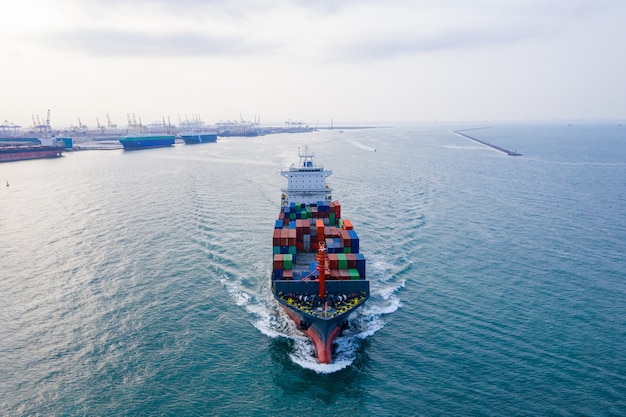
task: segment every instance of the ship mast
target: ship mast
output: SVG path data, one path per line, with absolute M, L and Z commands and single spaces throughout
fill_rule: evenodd
M 325 286 L 325 277 L 327 265 L 327 261 L 325 244 L 322 240 L 319 245 L 318 253 L 317 258 L 317 266 L 316 268 L 319 273 L 318 277 L 319 281 L 319 291 L 318 296 L 321 298 L 325 298 L 326 293 Z

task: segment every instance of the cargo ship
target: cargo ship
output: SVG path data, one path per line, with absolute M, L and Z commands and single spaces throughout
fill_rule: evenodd
M 121 137 L 118 140 L 123 146 L 125 150 L 132 150 L 148 148 L 165 147 L 174 145 L 175 141 L 175 135 L 142 134 L 137 135 L 132 135 Z
M 173 146 L 175 143 L 174 126 L 164 120 L 161 122 L 156 121 L 146 126 L 141 123 L 141 119 L 137 122 L 133 113 L 132 119 L 128 114 L 128 128 L 126 136 L 119 137 L 118 141 L 120 142 L 125 150 L 134 150 L 150 148 L 164 147 Z
M 0 162 L 5 162 L 34 159 L 61 157 L 65 148 L 65 144 L 61 139 L 51 138 L 41 140 L 37 138 L 0 138 Z
M 186 144 L 194 144 L 216 142 L 217 140 L 217 132 L 215 131 L 203 130 L 205 131 L 189 132 L 180 135 L 181 137 Z
M 369 282 L 366 278 L 366 259 L 359 252 L 359 238 L 350 220 L 341 218 L 341 203 L 332 200 L 331 190 L 325 180 L 332 172 L 315 163 L 313 154 L 305 147 L 299 150 L 299 165 L 293 165 L 286 171 L 281 171 L 281 175 L 288 179 L 288 187 L 282 190 L 281 210 L 273 232 L 273 267 L 271 281 L 273 296 L 299 328 L 312 340 L 318 362 L 325 364 L 331 363 L 333 340 L 343 329 L 347 328 L 349 315 L 364 304 L 370 295 Z
M 179 123 L 178 129 L 181 139 L 187 144 L 194 144 L 216 142 L 217 140 L 217 129 L 210 128 L 199 118 L 195 118 L 191 120 L 188 119 Z

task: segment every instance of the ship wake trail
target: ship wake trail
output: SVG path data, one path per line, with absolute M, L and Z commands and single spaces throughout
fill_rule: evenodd
M 347 141 L 356 147 L 363 150 L 375 152 L 376 150 L 375 148 L 361 143 L 357 141 L 354 139 L 348 139 Z
M 313 343 L 307 338 L 302 337 L 300 332 L 293 326 L 294 334 L 283 334 L 283 336 L 290 337 L 294 342 L 294 351 L 289 355 L 292 361 L 302 367 L 320 373 L 328 374 L 344 369 L 352 364 L 361 345 L 361 341 L 372 336 L 384 327 L 386 323 L 383 317 L 396 311 L 402 306 L 398 293 L 405 285 L 404 279 L 398 283 L 393 282 L 393 276 L 386 276 L 379 279 L 374 277 L 371 281 L 372 285 L 371 296 L 367 304 L 355 312 L 349 317 L 348 326 L 334 341 L 334 358 L 332 364 L 321 364 L 315 359 Z M 373 275 L 378 275 L 377 272 L 388 272 L 388 265 L 372 265 Z M 287 324 L 294 324 L 281 310 L 277 309 Z
M 315 349 L 312 341 L 300 331 L 296 325 L 268 292 L 266 288 L 253 289 L 245 287 L 243 279 L 235 279 L 227 273 L 222 274 L 219 280 L 226 290 L 233 303 L 242 308 L 250 315 L 250 323 L 263 334 L 273 339 L 282 338 L 290 340 L 292 344 L 292 350 L 288 355 L 292 362 L 302 367 L 320 374 L 328 374 L 339 371 L 349 366 L 354 362 L 361 345 L 361 341 L 373 335 L 385 326 L 384 316 L 394 312 L 402 305 L 396 293 L 404 286 L 404 282 L 395 283 L 391 276 L 379 276 L 383 274 L 388 274 L 392 266 L 382 263 L 375 263 L 371 266 L 374 277 L 373 283 L 372 296 L 366 305 L 352 313 L 348 319 L 348 327 L 333 341 L 333 362 L 329 364 L 320 364 L 315 357 Z
M 383 316 L 394 312 L 402 305 L 396 293 L 404 286 L 404 282 L 396 285 L 388 283 L 382 285 L 372 292 L 372 297 L 362 309 L 356 311 L 349 317 L 348 326 L 334 341 L 334 358 L 332 364 L 321 364 L 316 360 L 313 342 L 300 331 L 295 324 L 271 296 L 259 296 L 250 290 L 227 278 L 223 277 L 220 281 L 235 304 L 245 309 L 251 315 L 251 324 L 263 334 L 271 338 L 285 338 L 291 340 L 293 346 L 289 356 L 292 361 L 302 367 L 319 373 L 326 374 L 336 372 L 349 366 L 354 362 L 362 340 L 373 335 L 385 326 Z
M 236 285 L 228 280 L 228 279 L 224 277 L 219 280 L 226 287 L 227 291 L 235 303 L 239 306 L 247 306 L 250 304 L 250 300 L 252 296 Z
M 225 279 L 221 281 L 235 302 L 253 316 L 251 323 L 263 334 L 271 338 L 277 338 L 282 337 L 288 339 L 293 343 L 292 352 L 288 355 L 292 362 L 304 368 L 309 369 L 321 374 L 330 374 L 344 369 L 353 363 L 360 348 L 362 340 L 372 336 L 385 326 L 384 316 L 391 314 L 398 310 L 402 305 L 398 293 L 405 287 L 405 281 L 396 282 L 395 275 L 389 273 L 393 266 L 383 263 L 376 263 L 372 265 L 373 285 L 371 297 L 367 304 L 361 309 L 356 311 L 349 317 L 348 326 L 335 340 L 333 345 L 334 351 L 333 362 L 329 364 L 321 364 L 316 360 L 313 342 L 300 331 L 295 324 L 270 296 L 263 298 L 247 292 L 235 283 Z

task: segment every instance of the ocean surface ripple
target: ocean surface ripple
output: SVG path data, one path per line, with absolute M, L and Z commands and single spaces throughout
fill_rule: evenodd
M 216 143 L 129 152 L 115 151 L 68 152 L 61 159 L 0 163 L 0 250 L 0 416 L 274 415 L 486 415 L 626 415 L 626 260 L 626 130 L 619 124 L 496 124 L 492 126 L 432 123 L 385 128 L 270 135 L 256 138 L 222 138 Z M 270 294 L 271 234 L 285 180 L 279 172 L 296 160 L 298 146 L 309 145 L 326 168 L 334 170 L 329 180 L 344 217 L 354 222 L 367 262 L 372 296 L 335 343 L 336 360 L 330 365 L 316 364 L 311 344 L 277 306 Z M 472 136 L 524 154 L 513 158 L 454 134 L 453 130 L 479 127 Z

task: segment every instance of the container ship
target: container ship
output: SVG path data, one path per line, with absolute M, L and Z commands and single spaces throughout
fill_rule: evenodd
M 332 345 L 335 338 L 348 324 L 348 316 L 366 302 L 370 295 L 369 282 L 366 278 L 366 259 L 359 252 L 359 238 L 350 220 L 341 218 L 341 203 L 332 200 L 331 190 L 326 183 L 326 179 L 332 172 L 315 163 L 313 154 L 305 147 L 299 150 L 299 164 L 290 166 L 289 170 L 280 172 L 288 181 L 287 189 L 282 189 L 281 210 L 273 232 L 273 266 L 271 286 L 274 297 L 294 322 L 313 342 L 317 359 L 320 363 L 327 364 L 332 362 Z

